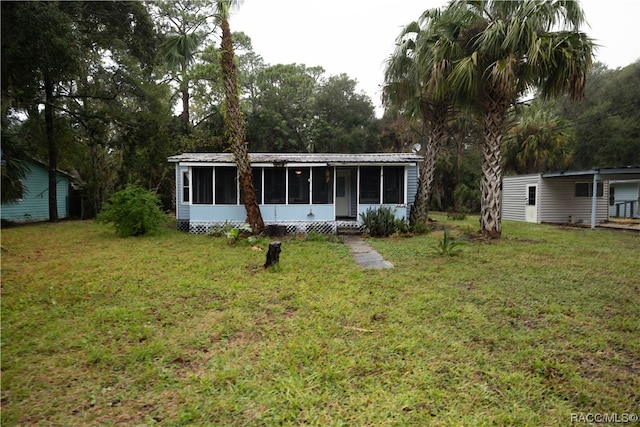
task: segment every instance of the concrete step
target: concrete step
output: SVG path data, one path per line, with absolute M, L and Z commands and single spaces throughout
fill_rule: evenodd
M 355 227 L 352 227 L 341 226 L 337 227 L 336 232 L 339 235 L 352 235 L 356 236 L 362 234 L 359 228 Z

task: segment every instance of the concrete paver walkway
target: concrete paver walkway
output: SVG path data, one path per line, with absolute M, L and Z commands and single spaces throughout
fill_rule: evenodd
M 356 263 L 363 269 L 379 269 L 394 268 L 394 265 L 390 262 L 384 259 L 373 247 L 360 236 L 345 236 L 344 241 L 346 245 L 350 248 L 350 251 Z

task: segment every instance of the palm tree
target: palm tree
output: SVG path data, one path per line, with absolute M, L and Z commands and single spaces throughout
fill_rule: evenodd
M 190 101 L 189 86 L 190 80 L 188 74 L 188 67 L 193 64 L 195 59 L 194 55 L 202 41 L 203 37 L 201 33 L 194 32 L 189 34 L 185 33 L 168 36 L 160 46 L 159 51 L 160 58 L 171 68 L 179 70 L 179 90 L 181 95 L 183 111 L 182 112 L 182 121 L 185 128 L 190 124 Z
M 161 61 L 165 63 L 171 70 L 178 70 L 174 79 L 178 81 L 182 102 L 182 120 L 185 130 L 190 125 L 190 97 L 189 90 L 191 79 L 189 74 L 190 68 L 194 63 L 199 49 L 209 33 L 213 30 L 209 21 L 212 16 L 212 10 L 206 0 L 172 1 L 166 0 L 154 3 L 159 19 L 164 19 L 164 27 L 168 35 L 160 45 L 158 54 Z
M 447 126 L 453 115 L 453 99 L 449 91 L 445 88 L 446 78 L 451 68 L 451 57 L 442 51 L 448 49 L 444 43 L 437 43 L 438 40 L 445 40 L 448 36 L 445 32 L 439 32 L 443 28 L 433 24 L 441 18 L 441 11 L 437 9 L 425 11 L 418 22 L 413 22 L 404 28 L 397 40 L 397 48 L 388 61 L 385 73 L 384 101 L 387 107 L 392 107 L 403 111 L 406 116 L 421 123 L 425 141 L 422 153 L 425 158 L 420 167 L 417 191 L 410 215 L 410 223 L 426 222 L 428 218 L 428 206 L 435 174 L 436 162 L 441 148 L 447 138 Z
M 512 1 L 486 0 L 459 0 L 451 3 L 447 8 L 447 22 L 439 22 L 448 28 L 455 38 L 461 57 L 453 58 L 453 67 L 447 78 L 449 88 L 454 91 L 457 101 L 474 109 L 479 115 L 484 134 L 481 188 L 481 228 L 483 236 L 497 239 L 501 234 L 501 216 L 502 140 L 508 128 L 508 118 L 511 109 L 522 95 L 536 87 L 542 98 L 555 97 L 565 93 L 575 100 L 584 94 L 586 72 L 591 68 L 593 44 L 592 40 L 579 30 L 584 20 L 583 12 L 577 1 L 557 0 L 534 0 Z
M 245 124 L 240 105 L 238 77 L 238 72 L 236 64 L 232 36 L 229 24 L 229 17 L 231 8 L 239 3 L 234 0 L 217 0 L 216 4 L 222 33 L 220 52 L 220 59 L 226 104 L 224 117 L 225 129 L 225 134 L 234 156 L 239 175 L 240 185 L 244 196 L 243 199 L 247 214 L 247 221 L 255 234 L 262 234 L 265 230 L 265 225 L 259 207 L 253 182 L 250 159 L 248 149 L 248 145 L 245 139 Z
M 503 145 L 504 167 L 520 174 L 537 173 L 547 170 L 564 170 L 572 160 L 574 136 L 567 121 L 560 118 L 550 111 L 549 106 L 535 100 L 528 106 L 523 107 L 517 117 L 515 125 L 508 132 Z

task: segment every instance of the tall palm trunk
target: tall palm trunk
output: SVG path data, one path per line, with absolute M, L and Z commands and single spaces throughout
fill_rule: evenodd
M 428 132 L 427 143 L 425 149 L 425 153 L 424 160 L 420 166 L 416 196 L 410 214 L 410 224 L 414 225 L 421 222 L 425 224 L 428 220 L 428 213 L 429 203 L 432 191 L 433 183 L 435 176 L 436 163 L 445 135 L 444 128 L 433 123 L 431 128 Z
M 247 221 L 255 234 L 262 234 L 265 230 L 265 225 L 259 207 L 254 186 L 248 149 L 245 139 L 245 131 L 243 115 L 240 106 L 237 68 L 235 62 L 232 38 L 228 18 L 223 16 L 221 22 L 222 35 L 221 46 L 221 63 L 226 101 L 225 132 L 232 150 L 238 170 L 240 183 L 244 198 L 244 203 L 247 214 Z
M 410 214 L 410 224 L 414 225 L 421 222 L 425 224 L 428 220 L 428 210 L 435 176 L 436 164 L 441 148 L 444 144 L 447 137 L 447 124 L 450 118 L 451 112 L 451 106 L 450 101 L 446 100 L 439 103 L 430 103 L 425 101 L 423 104 L 422 115 L 423 131 L 427 136 L 424 160 L 420 166 L 416 196 Z
M 49 218 L 49 222 L 56 222 L 59 220 L 57 208 L 57 159 L 58 155 L 54 132 L 53 101 L 53 81 L 46 76 L 44 80 L 45 92 L 45 105 L 44 109 L 46 137 L 48 148 L 48 196 Z
M 490 239 L 501 238 L 501 213 L 502 191 L 501 183 L 502 177 L 502 160 L 501 145 L 506 123 L 507 111 L 508 104 L 492 103 L 483 118 L 484 136 L 481 185 L 481 212 L 480 223 L 483 236 Z

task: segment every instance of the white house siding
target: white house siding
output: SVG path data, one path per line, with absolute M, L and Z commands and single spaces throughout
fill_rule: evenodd
M 616 216 L 616 203 L 627 201 L 635 201 L 633 211 L 630 210 L 630 205 L 626 205 L 626 217 L 631 217 L 638 218 L 640 210 L 640 181 L 634 181 L 614 182 L 610 182 L 610 187 L 615 188 L 614 195 L 614 204 L 609 206 L 609 214 L 612 218 Z M 619 212 L 620 217 L 625 216 L 624 205 L 619 208 Z
M 502 183 L 502 219 L 506 220 L 525 221 L 525 211 L 527 192 L 527 185 L 538 184 L 537 200 L 538 214 L 538 222 L 540 222 L 540 211 L 542 191 L 539 184 L 541 179 L 539 174 L 532 174 L 528 175 L 524 175 L 504 177 Z
M 561 178 L 544 178 L 541 180 L 538 192 L 539 196 L 539 221 L 553 223 L 582 223 L 588 226 L 591 222 L 592 197 L 575 197 L 575 184 L 587 182 L 592 183 L 592 177 L 563 177 Z M 603 182 L 603 197 L 597 197 L 596 206 L 596 223 L 606 221 L 608 217 L 608 182 Z

